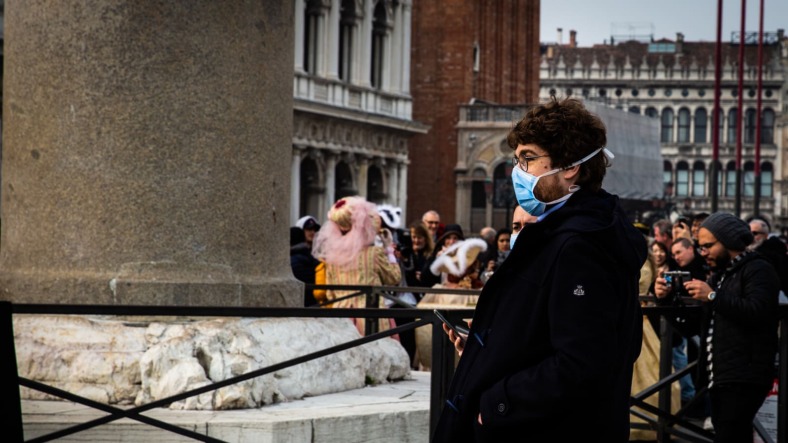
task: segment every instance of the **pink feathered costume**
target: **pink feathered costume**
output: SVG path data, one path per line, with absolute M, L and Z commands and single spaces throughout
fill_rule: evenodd
M 387 286 L 396 285 L 400 282 L 401 274 L 399 264 L 382 248 L 373 245 L 380 226 L 376 205 L 367 201 L 363 198 L 355 196 L 338 200 L 328 213 L 328 220 L 316 235 L 313 245 L 313 255 L 326 264 L 326 285 L 358 285 Z M 336 302 L 330 306 L 338 308 L 362 308 L 366 306 L 364 294 Z M 354 293 L 352 291 L 327 290 L 327 300 L 333 300 Z M 355 323 L 360 332 L 364 333 L 364 318 L 355 318 Z M 389 329 L 391 322 L 387 319 L 381 319 L 380 331 Z M 384 307 L 383 300 L 380 300 L 380 307 Z

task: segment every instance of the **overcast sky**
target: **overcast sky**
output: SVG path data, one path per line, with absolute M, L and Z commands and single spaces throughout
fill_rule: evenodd
M 683 33 L 686 41 L 716 41 L 717 0 L 541 0 L 540 40 L 545 43 L 558 41 L 557 28 L 563 28 L 563 43 L 569 43 L 569 30 L 576 29 L 578 45 L 584 47 L 609 41 L 611 34 L 654 34 L 655 39 L 666 38 L 674 41 L 677 32 Z M 765 0 L 764 32 L 775 32 L 780 28 L 788 30 L 788 0 Z M 741 0 L 724 0 L 722 41 L 731 41 L 731 32 L 740 30 Z M 747 32 L 757 32 L 759 25 L 760 0 L 748 0 L 745 18 Z

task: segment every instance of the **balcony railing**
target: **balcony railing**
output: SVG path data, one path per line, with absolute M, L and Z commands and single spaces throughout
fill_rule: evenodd
M 322 103 L 350 110 L 383 115 L 399 119 L 412 120 L 412 98 L 406 94 L 400 94 L 352 84 L 337 80 L 328 79 L 305 74 L 296 73 L 294 77 L 294 98 Z

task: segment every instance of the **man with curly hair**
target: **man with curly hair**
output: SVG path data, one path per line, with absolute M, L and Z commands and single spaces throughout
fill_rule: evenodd
M 607 442 L 627 442 L 629 434 L 629 400 L 633 366 L 641 349 L 642 315 L 638 299 L 639 271 L 647 256 L 646 241 L 623 212 L 617 198 L 602 189 L 602 182 L 612 154 L 606 150 L 606 127 L 577 100 L 553 100 L 532 108 L 510 133 L 507 142 L 514 151 L 512 180 L 519 205 L 538 220 L 523 227 L 509 256 L 485 285 L 479 299 L 469 336 L 465 341 L 447 332 L 462 355 L 453 379 L 434 436 L 434 442 L 459 442 L 584 441 L 590 438 Z

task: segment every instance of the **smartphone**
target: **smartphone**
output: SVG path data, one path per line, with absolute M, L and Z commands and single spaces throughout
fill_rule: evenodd
M 453 330 L 456 335 L 461 337 L 463 343 L 469 334 L 469 329 L 465 327 L 458 325 L 452 324 L 439 310 L 435 309 L 434 314 L 445 324 L 452 330 Z

